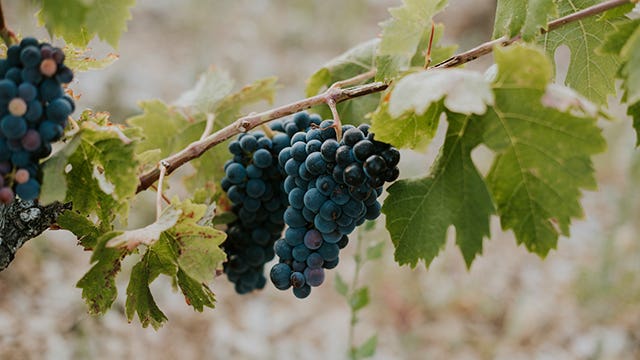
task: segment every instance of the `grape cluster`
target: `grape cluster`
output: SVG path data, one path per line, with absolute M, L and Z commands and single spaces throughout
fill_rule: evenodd
M 372 220 L 379 217 L 381 206 L 376 198 L 381 194 L 384 183 L 396 180 L 399 174 L 397 166 L 400 156 L 398 150 L 385 143 L 376 141 L 367 124 L 356 127 L 348 125 L 342 127 L 342 141 L 336 141 L 336 131 L 331 120 L 319 121 L 305 113 L 300 113 L 282 127 L 291 138 L 289 146 L 279 152 L 278 161 L 287 176 L 284 182 L 284 190 L 287 195 L 289 206 L 284 213 L 284 222 L 288 225 L 283 238 L 275 242 L 274 250 L 280 261 L 271 269 L 270 278 L 277 289 L 284 290 L 293 287 L 294 296 L 304 298 L 310 294 L 311 288 L 322 284 L 325 277 L 324 269 L 333 269 L 338 263 L 340 250 L 348 244 L 348 235 L 366 220 Z
M 282 133 L 270 138 L 260 131 L 249 134 L 243 134 L 236 140 L 229 143 L 229 150 L 234 157 L 225 164 L 225 176 L 222 181 L 222 187 L 232 204 L 231 209 L 238 219 L 227 225 L 227 239 L 223 245 L 228 260 L 223 266 L 229 280 L 235 283 L 236 292 L 242 294 L 265 287 L 264 264 L 274 257 L 273 244 L 281 235 L 284 226 L 283 215 L 288 203 L 282 188 L 283 175 L 281 170 L 277 165 L 277 153 L 289 143 L 289 137 Z
M 51 152 L 51 143 L 60 139 L 67 124 L 67 119 L 76 107 L 72 98 L 66 95 L 61 85 L 71 82 L 74 73 L 64 64 L 65 55 L 62 50 L 32 38 L 24 38 L 19 44 L 8 47 L 6 59 L 0 59 L 0 202 L 5 203 L 11 202 L 17 194 L 22 200 L 33 200 L 39 197 L 41 176 L 39 160 L 49 156 Z

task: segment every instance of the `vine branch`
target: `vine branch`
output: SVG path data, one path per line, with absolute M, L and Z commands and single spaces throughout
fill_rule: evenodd
M 364 81 L 372 77 L 375 73 L 375 69 L 347 80 L 336 83 L 320 94 L 263 112 L 242 117 L 224 128 L 198 141 L 192 143 L 179 152 L 163 160 L 166 166 L 166 175 L 170 174 L 175 170 L 191 160 L 199 157 L 210 148 L 240 133 L 246 132 L 258 126 L 285 116 L 322 104 L 332 105 L 348 100 L 386 90 L 390 84 L 382 82 L 374 82 L 342 89 L 340 85 L 351 84 L 354 79 L 358 82 Z M 431 68 L 448 68 L 458 66 L 474 60 L 492 52 L 495 46 L 507 46 L 521 39 L 520 34 L 511 38 L 505 37 L 489 41 L 462 53 L 455 55 Z M 637 2 L 637 0 L 609 0 L 557 19 L 548 23 L 548 30 L 541 29 L 541 34 L 549 32 L 568 24 L 629 3 Z M 140 176 L 137 192 L 144 191 L 160 178 L 160 168 L 156 168 Z

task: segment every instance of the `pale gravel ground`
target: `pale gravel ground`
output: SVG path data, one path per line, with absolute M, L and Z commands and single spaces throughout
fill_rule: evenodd
M 421 265 L 415 269 L 394 266 L 392 248 L 384 231 L 375 232 L 374 239 L 388 242 L 383 259 L 367 266 L 362 280 L 370 285 L 372 304 L 364 310 L 355 335 L 360 342 L 376 331 L 381 338 L 376 359 L 640 359 L 640 261 L 638 196 L 632 192 L 640 177 L 629 178 L 633 139 L 628 120 L 602 124 L 611 143 L 608 153 L 597 158 L 598 177 L 602 185 L 599 191 L 584 194 L 585 219 L 574 222 L 571 238 L 561 238 L 558 249 L 542 260 L 516 245 L 512 234 L 501 232 L 496 218 L 492 225 L 492 239 L 485 241 L 485 252 L 468 272 L 451 238 L 444 253 L 427 270 Z M 164 279 L 151 287 L 156 299 L 171 321 L 160 330 L 142 329 L 136 321 L 128 325 L 123 314 L 124 299 L 120 297 L 109 314 L 99 319 L 89 316 L 74 283 L 88 268 L 88 254 L 81 251 L 70 234 L 57 231 L 28 243 L 11 267 L 0 274 L 0 359 L 343 359 L 347 347 L 348 305 L 332 290 L 333 276 L 305 302 L 271 288 L 255 295 L 238 297 L 223 277 L 213 284 L 218 300 L 217 309 L 194 313 Z M 135 113 L 136 101 L 149 98 L 176 99 L 210 63 L 229 71 L 240 85 L 264 76 L 277 75 L 283 86 L 276 101 L 282 103 L 301 97 L 305 78 L 323 63 L 344 50 L 379 33 L 377 22 L 386 18 L 386 7 L 399 3 L 391 0 L 321 1 L 190 1 L 140 0 L 119 51 L 121 59 L 108 69 L 78 76 L 72 87 L 83 94 L 81 106 L 112 110 L 117 120 Z M 452 39 L 467 48 L 488 38 L 492 1 L 453 0 L 444 21 Z M 442 136 L 425 156 L 405 152 L 402 164 L 405 178 L 423 173 L 434 157 Z M 28 14 L 23 1 L 5 0 L 10 22 L 20 32 L 33 33 Z M 150 219 L 151 197 L 145 194 L 135 205 L 133 224 L 142 224 Z M 349 280 L 355 268 L 350 256 L 343 256 L 338 272 Z M 95 51 L 103 55 L 111 50 L 97 43 Z M 489 58 L 471 65 L 483 70 Z M 621 202 L 631 203 L 626 212 L 619 211 Z M 479 168 L 486 169 L 486 157 L 479 151 L 478 158 L 485 162 Z M 121 295 L 127 284 L 120 282 Z

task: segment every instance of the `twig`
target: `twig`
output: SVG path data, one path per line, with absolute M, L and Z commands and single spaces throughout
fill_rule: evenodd
M 240 133 L 244 132 L 271 121 L 322 104 L 328 104 L 331 98 L 336 104 L 343 101 L 383 91 L 388 88 L 388 84 L 381 82 L 375 82 L 344 89 L 340 88 L 345 85 L 343 81 L 333 85 L 323 93 L 306 99 L 301 100 L 263 112 L 242 117 L 226 127 L 201 140 L 192 143 L 179 152 L 165 159 L 167 163 L 166 171 L 167 175 L 186 163 L 200 156 L 210 148 Z M 431 68 L 447 68 L 461 65 L 492 52 L 495 46 L 507 46 L 521 39 L 520 35 L 512 38 L 504 37 L 484 43 L 472 49 L 453 56 Z M 552 21 L 548 25 L 548 30 L 541 29 L 542 34 L 556 29 L 562 26 L 603 12 L 610 9 L 630 3 L 633 0 L 610 0 L 593 6 Z M 140 176 L 137 192 L 145 190 L 159 178 L 160 170 L 156 168 Z M 373 70 L 353 78 L 347 80 L 347 85 L 355 79 L 363 81 L 372 77 L 375 72 Z
M 161 195 L 166 204 L 169 205 L 172 203 L 170 201 L 163 192 Z M 158 187 L 155 185 L 151 185 L 150 188 L 155 191 L 157 192 L 158 191 Z
M 428 44 L 427 51 L 425 56 L 425 60 L 424 69 L 428 69 L 432 61 L 432 59 L 431 54 L 435 31 L 435 23 L 432 19 L 431 26 L 431 31 Z
M 205 128 L 201 136 L 200 140 L 204 139 L 205 138 L 210 135 L 213 129 L 215 117 L 214 114 L 208 113 L 206 115 L 206 123 Z
M 4 14 L 1 1 L 0 2 L 0 36 L 8 47 L 17 42 L 17 38 L 15 34 L 6 25 L 5 19 L 4 18 Z
M 160 173 L 159 176 L 157 193 L 156 200 L 156 220 L 159 220 L 162 211 L 163 189 L 163 182 L 166 172 L 167 167 L 165 161 L 161 160 L 159 164 L 159 169 Z

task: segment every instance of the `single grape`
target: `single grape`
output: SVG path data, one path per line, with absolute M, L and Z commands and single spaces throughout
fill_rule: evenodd
M 263 170 L 252 164 L 251 164 L 246 168 L 247 176 L 248 178 L 253 179 L 259 179 L 263 177 Z
M 302 141 L 294 143 L 291 147 L 291 154 L 292 158 L 299 162 L 303 162 L 306 160 L 307 156 L 306 147 L 306 143 Z
M 30 45 L 23 48 L 20 54 L 20 59 L 23 64 L 27 67 L 33 67 L 37 66 L 40 62 L 42 57 L 41 58 L 41 53 L 39 47 L 32 45 Z
M 303 199 L 305 207 L 306 207 L 312 211 L 317 212 L 326 200 L 326 196 L 322 195 L 319 190 L 313 188 L 306 192 Z
M 385 161 L 386 165 L 390 168 L 395 167 L 399 162 L 400 158 L 400 154 L 398 150 L 392 147 L 386 150 L 385 150 L 380 154 Z
M 308 171 L 313 175 L 321 175 L 326 169 L 326 161 L 322 157 L 322 155 L 318 152 L 314 152 L 308 156 L 305 162 L 305 165 Z
M 334 221 L 330 220 L 325 220 L 322 216 L 318 214 L 314 219 L 314 225 L 320 232 L 325 233 L 329 233 L 333 231 L 337 228 L 337 224 Z
M 319 210 L 319 215 L 324 219 L 328 221 L 335 221 L 342 213 L 341 207 L 331 200 L 326 200 Z
M 37 95 L 37 89 L 33 84 L 27 83 L 23 83 L 18 86 L 17 91 L 17 95 L 21 98 L 27 103 L 32 101 L 36 99 Z
M 15 196 L 13 190 L 9 187 L 3 187 L 1 188 L 0 189 L 0 202 L 7 204 L 13 201 L 13 200 Z
M 343 137 L 343 141 L 345 145 L 353 147 L 354 145 L 365 138 L 363 132 L 356 128 L 352 128 L 345 131 L 344 132 Z
M 49 102 L 61 97 L 65 94 L 57 81 L 53 79 L 46 79 L 40 84 L 39 88 L 41 96 L 43 101 Z
M 314 229 L 310 229 L 312 230 L 307 231 L 305 235 L 304 236 L 304 244 L 307 248 L 311 250 L 315 250 L 319 248 L 322 244 L 323 240 L 322 238 L 322 234 L 318 231 Z
M 297 288 L 293 288 L 293 292 L 296 297 L 300 299 L 303 299 L 309 296 L 311 291 L 311 287 L 307 284 L 306 283 L 303 287 Z
M 307 266 L 312 269 L 315 269 L 323 267 L 324 261 L 323 257 L 319 254 L 315 252 L 309 255 L 306 261 Z
M 274 250 L 276 255 L 282 260 L 289 260 L 293 259 L 292 254 L 292 247 L 288 244 L 287 244 L 285 240 L 282 239 L 278 240 L 274 243 Z
M 374 151 L 374 145 L 371 141 L 367 140 L 362 140 L 353 146 L 353 152 L 355 159 L 359 162 L 364 162 L 369 156 L 373 155 Z
M 4 79 L 0 81 L 0 101 L 7 103 L 17 95 L 18 90 L 15 83 L 10 80 Z
M 309 256 L 311 252 L 309 248 L 308 248 L 303 244 L 302 244 L 295 246 L 292 250 L 292 255 L 295 260 L 303 262 L 306 261 L 307 257 Z
M 324 269 L 320 268 L 307 268 L 304 272 L 304 276 L 307 284 L 308 284 L 313 287 L 315 287 L 319 286 L 324 282 L 325 276 Z
M 21 139 L 21 143 L 23 148 L 28 151 L 34 152 L 40 148 L 42 141 L 39 132 L 33 129 L 29 129 Z
M 38 122 L 41 118 L 43 114 L 43 109 L 42 105 L 39 101 L 35 100 L 28 103 L 26 114 L 25 112 L 24 117 L 30 124 L 34 124 Z
M 0 122 L 0 128 L 5 136 L 9 139 L 19 139 L 24 136 L 27 131 L 27 124 L 24 118 L 11 115 L 5 115 Z
M 342 145 L 337 148 L 335 155 L 336 163 L 340 166 L 345 167 L 351 164 L 355 161 L 355 158 L 352 151 L 350 147 L 345 145 Z
M 21 83 L 23 80 L 22 75 L 22 71 L 21 69 L 17 67 L 13 67 L 8 70 L 5 75 L 5 78 L 12 81 L 16 85 Z
M 258 149 L 253 155 L 253 164 L 259 168 L 268 168 L 272 163 L 272 158 L 271 154 L 268 150 L 264 149 Z
M 366 179 L 366 176 L 362 168 L 359 164 L 353 163 L 345 168 L 343 175 L 343 180 L 347 185 L 352 186 L 358 186 L 364 183 Z
M 61 83 L 65 84 L 70 83 L 73 79 L 73 74 L 72 70 L 67 67 L 63 65 L 63 66 L 59 67 L 56 75 L 56 79 Z
M 289 192 L 288 199 L 290 206 L 294 208 L 294 209 L 301 210 L 304 208 L 304 197 L 305 193 L 303 189 L 297 188 L 295 188 Z
M 239 184 L 245 180 L 247 176 L 246 171 L 246 169 L 242 165 L 238 163 L 233 163 L 235 164 L 232 164 L 227 168 L 226 175 L 229 180 L 230 181 L 235 184 Z
M 56 63 L 53 59 L 48 58 L 43 60 L 42 61 L 39 68 L 41 73 L 45 76 L 50 77 L 54 76 L 56 72 L 58 67 Z
M 287 243 L 291 246 L 296 246 L 303 243 L 303 240 L 307 231 L 305 227 L 290 227 L 286 229 L 284 238 Z
M 306 151 L 309 155 L 310 154 L 314 152 L 318 152 L 321 150 L 322 142 L 316 139 L 312 139 L 312 140 L 307 142 L 306 147 Z
M 260 179 L 249 179 L 246 185 L 246 194 L 251 197 L 256 199 L 259 198 L 265 193 L 266 189 L 266 185 L 264 181 Z
M 11 100 L 8 105 L 9 114 L 19 117 L 24 116 L 27 110 L 27 106 L 26 102 L 22 98 L 16 97 Z
M 287 290 L 290 286 L 290 282 L 291 270 L 288 264 L 280 263 L 273 266 L 270 273 L 270 278 L 273 283 L 275 287 L 281 290 Z
M 71 107 L 67 100 L 63 98 L 59 98 L 50 102 L 46 108 L 46 115 L 48 120 L 60 123 L 66 120 L 72 111 Z
M 386 163 L 382 156 L 376 155 L 372 155 L 367 158 L 363 165 L 363 168 L 368 175 L 372 177 L 380 174 L 384 172 L 387 168 Z
M 292 272 L 290 277 L 290 281 L 291 285 L 295 288 L 300 288 L 304 286 L 305 284 L 305 276 L 300 272 Z

